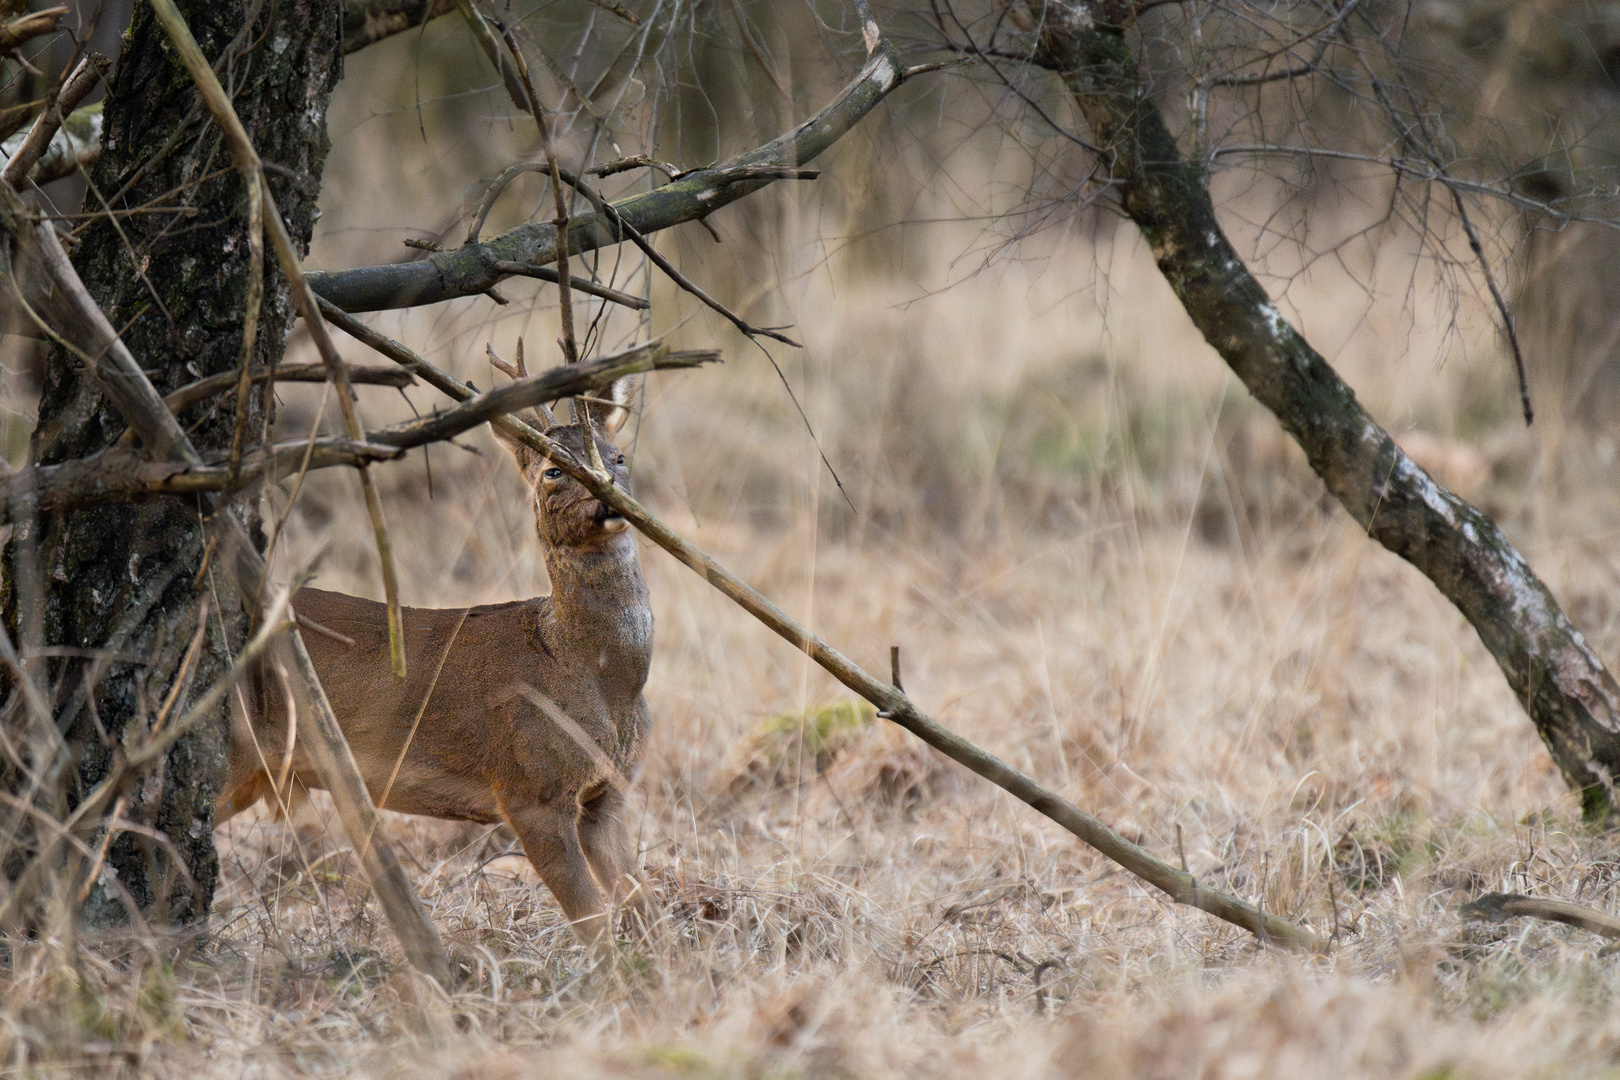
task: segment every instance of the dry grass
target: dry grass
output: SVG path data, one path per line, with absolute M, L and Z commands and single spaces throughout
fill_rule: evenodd
M 1131 236 L 1051 240 L 1035 262 L 997 267 L 939 296 L 933 267 L 905 281 L 861 273 L 858 245 L 828 259 L 830 226 L 781 195 L 776 290 L 750 299 L 784 305 L 811 347 L 782 361 L 854 505 L 845 505 L 764 359 L 698 316 L 678 337 L 727 347 L 728 368 L 651 382 L 634 444 L 638 489 L 671 523 L 874 670 L 901 644 L 906 687 L 925 708 L 1168 859 L 1179 849 L 1199 877 L 1339 937 L 1336 956 L 1314 962 L 1269 954 L 1233 928 L 1167 903 L 1033 813 L 864 714 L 817 715 L 847 694 L 656 549 L 643 552 L 659 630 L 649 697 L 656 723 L 630 822 L 665 922 L 609 969 L 591 970 L 509 831 L 390 816 L 389 830 L 465 978 L 449 1001 L 424 990 L 406 971 L 338 826 L 243 816 L 218 834 L 226 872 L 208 931 L 188 944 L 44 942 L 16 954 L 0 1008 L 0 1061 L 17 1073 L 179 1076 L 804 1076 L 1601 1077 L 1620 1071 L 1620 977 L 1594 937 L 1561 926 L 1461 924 L 1453 908 L 1485 889 L 1527 891 L 1615 909 L 1613 840 L 1586 831 L 1524 715 L 1470 629 L 1424 579 L 1362 538 L 1185 324 Z M 1569 431 L 1513 432 L 1507 370 L 1479 324 L 1448 333 L 1343 299 L 1345 277 L 1275 265 L 1305 326 L 1391 427 L 1470 437 L 1491 471 L 1475 483 L 1605 657 L 1617 657 L 1616 571 L 1606 553 L 1620 503 L 1602 469 L 1568 466 Z M 483 433 L 433 453 L 431 498 L 420 456 L 383 474 L 407 603 L 448 606 L 530 595 L 546 587 L 515 470 Z M 280 550 L 284 568 L 318 560 L 322 585 L 375 594 L 378 587 L 352 477 L 312 480 Z M 555 313 L 515 287 L 511 309 L 470 301 L 382 323 L 484 386 L 483 341 L 550 340 Z M 692 272 L 741 283 L 758 251 L 723 219 L 730 255 L 686 251 Z M 339 101 L 353 142 L 330 184 L 339 195 L 360 185 L 365 107 Z M 336 227 L 322 250 L 333 263 L 364 261 L 366 248 Z M 317 398 L 288 390 L 282 424 L 302 431 Z M 928 239 L 941 264 L 974 240 L 946 231 Z M 404 406 L 377 396 L 365 414 L 380 422 Z M 410 206 L 444 195 L 421 173 Z M 660 313 L 687 310 L 658 292 Z

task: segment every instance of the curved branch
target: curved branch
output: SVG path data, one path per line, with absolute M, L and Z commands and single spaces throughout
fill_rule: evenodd
M 1047 2 L 1039 63 L 1057 72 L 1096 136 L 1111 151 L 1122 209 L 1140 229 L 1170 287 L 1207 341 L 1303 449 L 1313 469 L 1367 534 L 1425 574 L 1471 623 L 1528 713 L 1568 784 L 1578 792 L 1588 818 L 1605 818 L 1614 811 L 1614 779 L 1620 776 L 1620 685 L 1570 622 L 1551 592 L 1490 518 L 1443 487 L 1396 444 L 1323 357 L 1291 326 L 1224 236 L 1199 168 L 1184 161 L 1160 111 L 1142 91 L 1135 57 L 1120 32 L 1095 29 L 1078 4 Z

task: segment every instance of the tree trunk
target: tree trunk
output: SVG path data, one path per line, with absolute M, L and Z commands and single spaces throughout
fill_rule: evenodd
M 1121 31 L 1094 23 L 1094 15 L 1122 23 L 1124 13 L 1054 2 L 1046 4 L 1038 63 L 1058 73 L 1110 160 L 1122 208 L 1143 232 L 1165 277 L 1200 331 L 1254 395 L 1276 415 L 1330 490 L 1372 537 L 1422 571 L 1473 625 L 1522 703 L 1589 819 L 1606 819 L 1614 810 L 1613 778 L 1620 773 L 1620 686 L 1570 623 L 1558 603 L 1491 519 L 1438 484 L 1369 416 L 1329 364 L 1288 323 L 1224 237 L 1203 179 L 1196 168 L 1182 161 L 1177 144 L 1137 76 L 1138 67 Z
M 117 741 L 156 722 L 195 632 L 204 597 L 209 601 L 208 632 L 185 686 L 197 693 L 221 676 L 244 639 L 249 615 L 224 576 L 207 566 L 202 501 L 178 496 L 44 515 L 36 523 L 20 522 L 6 553 L 6 620 L 20 643 L 115 653 L 109 661 L 57 655 L 34 677 L 54 694 L 52 710 L 72 752 L 60 790 L 69 808 L 108 772 Z M 103 151 L 95 170 L 86 209 L 168 206 L 195 208 L 191 214 L 149 213 L 94 221 L 74 255 L 79 273 L 160 393 L 240 367 L 250 262 L 245 189 L 191 82 L 143 3 L 125 40 L 105 110 Z M 324 117 L 341 66 L 341 0 L 191 0 L 180 5 L 195 37 L 215 66 L 263 160 L 293 236 L 307 246 L 328 142 Z M 144 827 L 116 832 L 84 915 L 92 926 L 122 921 L 131 902 L 155 923 L 186 923 L 206 916 L 217 875 L 211 804 L 224 775 L 228 712 L 222 708 L 215 723 L 200 726 L 173 747 L 159 770 L 134 788 L 122 816 Z M 92 454 L 113 444 L 125 427 L 76 357 L 59 348 L 50 359 L 30 455 L 32 464 L 56 463 Z M 285 283 L 268 257 L 254 365 L 279 361 L 293 312 Z M 188 409 L 179 418 L 200 451 L 229 449 L 237 421 L 234 392 Z M 244 420 L 250 442 L 261 435 L 269 394 L 253 393 Z M 186 706 L 184 692 L 168 714 L 176 719 Z

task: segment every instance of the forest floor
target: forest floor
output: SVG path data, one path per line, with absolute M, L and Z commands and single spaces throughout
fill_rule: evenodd
M 656 723 L 629 817 L 662 922 L 594 969 L 508 830 L 388 815 L 388 829 L 463 979 L 449 998 L 425 990 L 407 970 L 340 828 L 317 812 L 290 825 L 250 812 L 218 833 L 224 874 L 208 931 L 186 946 L 105 943 L 67 959 L 48 942 L 19 953 L 5 1004 L 12 1066 L 173 1076 L 807 1076 L 1604 1077 L 1620 1071 L 1620 967 L 1586 931 L 1521 919 L 1494 926 L 1463 920 L 1457 907 L 1485 891 L 1525 892 L 1615 909 L 1613 838 L 1587 829 L 1529 723 L 1471 629 L 1423 578 L 1364 538 L 1255 409 L 1209 366 L 1196 380 L 1149 386 L 1114 360 L 1035 359 L 972 385 L 895 350 L 819 385 L 823 438 L 860 513 L 843 502 L 761 363 L 652 384 L 636 453 L 639 489 L 671 523 L 874 671 L 901 645 L 906 689 L 936 718 L 1032 774 L 1161 857 L 1338 942 L 1325 959 L 1276 954 L 1233 926 L 1171 903 L 1043 818 L 892 728 L 657 548 L 642 550 L 656 612 L 657 652 L 647 694 Z M 483 435 L 434 455 L 432 497 L 420 461 L 383 475 L 409 604 L 453 607 L 545 590 L 520 483 L 507 457 Z M 1612 518 L 1601 475 L 1579 500 L 1546 494 L 1571 481 L 1504 421 L 1467 440 L 1408 434 L 1452 481 L 1496 511 L 1603 657 L 1620 655 Z M 375 593 L 375 573 L 349 476 L 313 481 L 282 547 L 287 566 L 318 558 L 322 586 Z M 715 408 L 736 422 L 697 438 Z

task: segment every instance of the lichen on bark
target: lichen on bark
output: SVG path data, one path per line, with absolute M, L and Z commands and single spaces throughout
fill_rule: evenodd
M 94 221 L 73 256 L 77 270 L 160 393 L 239 367 L 249 274 L 245 187 L 186 73 L 144 3 L 126 34 L 104 113 L 102 153 L 93 172 L 86 210 L 156 204 L 195 208 L 195 215 L 146 214 Z M 93 667 L 81 658 L 52 658 L 45 683 L 56 688 L 56 719 L 74 753 L 61 792 L 70 806 L 108 773 L 116 744 L 134 724 L 150 724 L 196 628 L 202 599 L 210 600 L 209 629 L 191 685 L 194 695 L 224 674 L 247 629 L 248 615 L 225 577 L 203 572 L 206 504 L 196 499 L 162 498 L 47 515 L 36 522 L 18 522 L 5 556 L 6 624 L 25 641 L 32 621 L 43 645 L 115 652 L 130 659 L 105 664 L 88 695 L 78 693 Z M 328 143 L 324 117 L 341 66 L 341 0 L 192 0 L 179 6 L 206 56 L 223 61 L 220 74 L 263 160 L 292 235 L 307 246 Z M 227 722 L 225 709 L 177 743 L 158 770 L 133 789 L 124 815 L 161 834 L 115 833 L 107 858 L 111 880 L 95 887 L 85 913 L 89 924 L 121 921 L 127 896 L 157 922 L 190 922 L 206 915 L 218 870 L 212 839 L 212 798 L 223 777 Z M 47 465 L 95 453 L 114 442 L 126 426 L 76 359 L 60 349 L 48 361 L 30 461 Z M 254 360 L 263 365 L 279 359 L 293 314 L 285 283 L 269 258 Z M 223 395 L 180 416 L 200 451 L 228 449 L 237 419 L 234 395 Z M 22 613 L 14 584 L 22 561 L 37 552 L 43 610 Z M 265 419 L 261 395 L 253 394 L 245 420 L 256 437 Z
M 1524 707 L 1589 819 L 1607 819 L 1615 810 L 1614 778 L 1620 777 L 1620 686 L 1574 628 L 1550 591 L 1489 517 L 1445 489 L 1405 453 L 1360 405 L 1350 387 L 1287 321 L 1223 235 L 1201 170 L 1184 160 L 1163 116 L 1142 85 L 1136 59 L 1121 30 L 1076 17 L 1077 5 L 1047 3 L 1037 62 L 1057 73 L 1106 153 L 1124 213 L 1140 228 L 1166 279 L 1198 329 L 1259 401 L 1274 413 L 1331 492 L 1372 537 L 1424 573 L 1471 623 Z

